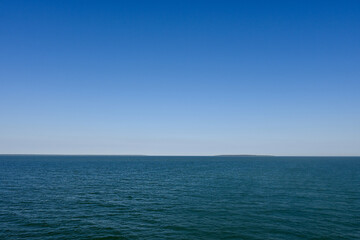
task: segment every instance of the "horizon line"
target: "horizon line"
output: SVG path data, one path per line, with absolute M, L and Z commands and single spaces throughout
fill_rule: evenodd
M 80 153 L 82 154 L 54 153 L 0 153 L 0 156 L 10 156 L 8 155 L 17 156 L 100 156 L 117 157 L 115 156 L 124 157 L 360 157 L 360 155 L 283 155 L 261 154 L 214 154 L 194 155 L 189 155 L 183 154 L 179 155 L 173 154 L 166 155 L 158 154 L 160 155 L 154 154 L 88 154 Z

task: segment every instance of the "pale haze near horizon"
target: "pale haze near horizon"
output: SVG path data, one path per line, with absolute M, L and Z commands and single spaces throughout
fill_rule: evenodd
M 1 1 L 0 6 L 1 17 L 0 25 L 0 154 L 124 154 L 179 155 L 254 154 L 321 156 L 360 156 L 360 3 L 356 1 L 318 1 L 314 2 L 260 1 L 210 1 L 206 3 L 199 1 L 141 1 L 115 2 L 89 1 L 85 4 L 80 1 L 43 2 L 39 1 Z

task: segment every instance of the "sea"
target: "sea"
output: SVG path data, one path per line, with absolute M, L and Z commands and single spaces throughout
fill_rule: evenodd
M 36 240 L 71 239 L 160 239 L 193 240 L 202 239 L 211 240 L 232 239 L 265 240 L 294 239 L 331 240 L 360 239 L 360 157 L 216 157 L 134 156 L 86 156 L 0 155 L 0 239 L 32 239 Z

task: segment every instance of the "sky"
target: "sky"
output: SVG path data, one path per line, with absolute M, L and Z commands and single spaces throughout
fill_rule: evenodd
M 315 1 L 210 1 L 93 1 L 89 0 L 39 1 L 0 0 L 0 154 L 126 154 L 181 155 L 245 154 L 352 156 L 360 154 L 360 1 Z

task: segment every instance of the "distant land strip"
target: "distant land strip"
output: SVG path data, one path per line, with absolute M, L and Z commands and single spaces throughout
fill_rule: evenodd
M 276 157 L 273 155 L 257 155 L 245 154 L 241 154 L 239 155 L 215 155 L 215 157 Z

